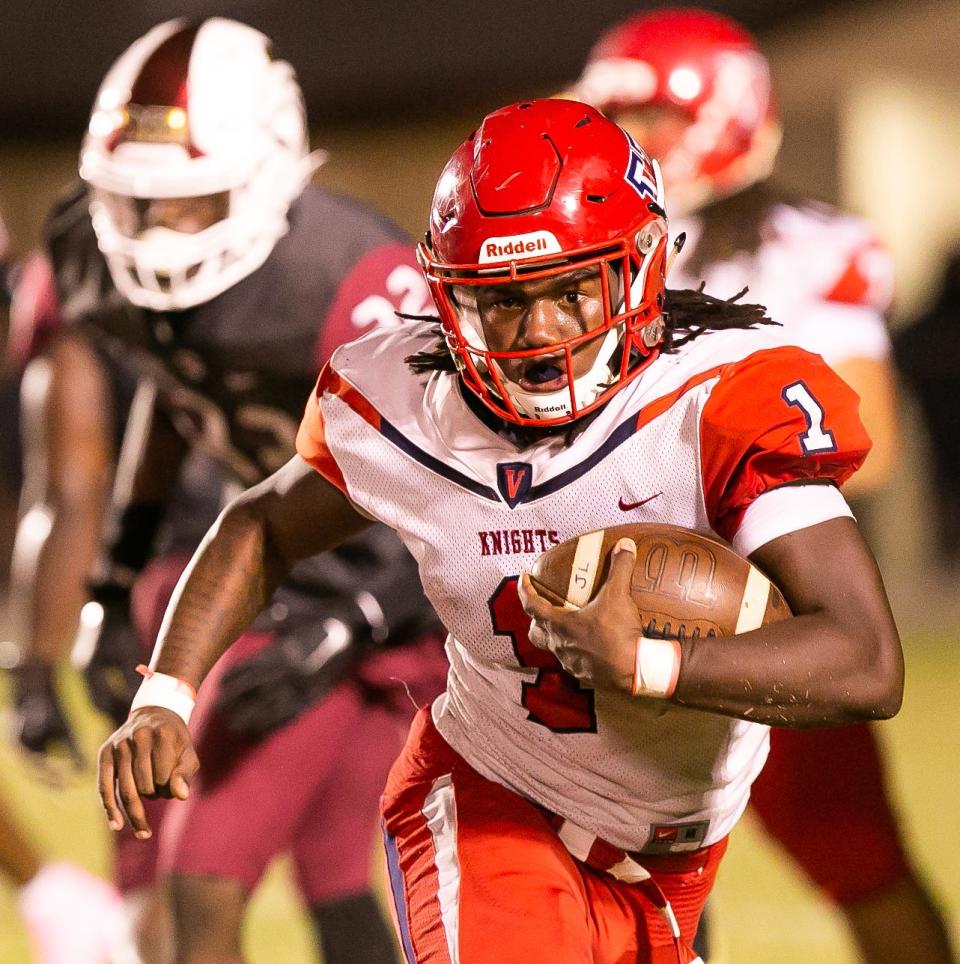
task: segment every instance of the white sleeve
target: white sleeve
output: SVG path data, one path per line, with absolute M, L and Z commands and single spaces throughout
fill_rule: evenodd
M 834 518 L 847 517 L 853 518 L 853 514 L 839 489 L 829 484 L 784 485 L 761 494 L 747 509 L 732 542 L 735 551 L 745 557 L 772 540 L 788 533 L 809 527 Z

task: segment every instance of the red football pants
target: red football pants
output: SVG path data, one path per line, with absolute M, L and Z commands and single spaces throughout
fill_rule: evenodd
M 308 904 L 319 905 L 351 897 L 371 888 L 371 857 L 377 834 L 377 805 L 389 770 L 403 744 L 416 706 L 426 704 L 444 687 L 447 664 L 438 638 L 427 637 L 371 655 L 356 674 L 384 695 L 382 700 L 369 700 L 358 678 L 345 679 L 293 721 L 255 742 L 239 738 L 230 731 L 215 709 L 222 673 L 271 642 L 268 633 L 246 633 L 216 665 L 201 690 L 191 727 L 202 766 L 187 801 L 149 801 L 151 822 L 157 832 L 148 844 L 125 834 L 118 848 L 118 876 L 124 891 L 151 883 L 159 872 L 237 880 L 248 892 L 256 886 L 273 855 L 289 850 L 300 891 Z M 133 603 L 138 626 L 146 639 L 153 637 L 187 557 L 156 559 L 135 584 Z
M 855 724 L 837 728 L 802 730 L 772 727 L 770 754 L 751 791 L 751 808 L 769 834 L 782 846 L 821 890 L 841 906 L 854 904 L 889 889 L 909 872 L 896 818 L 887 790 L 874 724 Z
M 691 946 L 703 905 L 712 888 L 726 840 L 693 853 L 639 858 L 672 905 L 681 933 L 679 952 L 664 917 L 637 884 L 624 883 L 571 858 L 540 808 L 477 773 L 442 739 L 433 725 L 428 710 L 418 712 L 404 751 L 392 770 L 382 802 L 384 830 L 396 923 L 407 964 L 672 964 L 699 960 Z

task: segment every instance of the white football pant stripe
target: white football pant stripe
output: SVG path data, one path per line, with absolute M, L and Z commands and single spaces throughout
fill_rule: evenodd
M 459 964 L 459 921 L 460 871 L 457 849 L 457 820 L 455 796 L 450 774 L 446 774 L 435 781 L 425 800 L 422 811 L 432 836 L 438 877 L 438 900 L 440 905 L 441 919 L 451 964 Z

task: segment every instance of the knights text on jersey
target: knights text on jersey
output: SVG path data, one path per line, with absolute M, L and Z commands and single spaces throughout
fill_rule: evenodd
M 441 734 L 478 771 L 623 848 L 653 852 L 693 848 L 717 841 L 728 833 L 747 803 L 750 784 L 765 760 L 768 730 L 759 725 L 582 685 L 563 671 L 552 655 L 531 646 L 516 589 L 517 577 L 546 548 L 584 532 L 629 521 L 669 523 L 731 539 L 747 506 L 766 489 L 815 478 L 840 484 L 857 468 L 869 449 L 853 393 L 820 359 L 760 331 L 730 331 L 701 336 L 674 355 L 661 355 L 568 444 L 558 434 L 521 449 L 482 423 L 464 401 L 457 376 L 444 373 L 416 376 L 403 359 L 429 346 L 436 336 L 425 326 L 367 335 L 335 353 L 311 397 L 298 438 L 298 452 L 366 513 L 395 528 L 418 562 L 425 591 L 450 633 L 447 646 L 451 669 L 446 693 L 433 706 Z

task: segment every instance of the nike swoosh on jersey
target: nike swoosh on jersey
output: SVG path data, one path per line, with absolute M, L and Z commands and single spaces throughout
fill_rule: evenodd
M 628 503 L 621 497 L 618 504 L 620 510 L 626 512 L 640 507 L 656 498 L 661 496 L 663 492 L 658 492 L 651 496 L 637 502 L 632 503 Z

